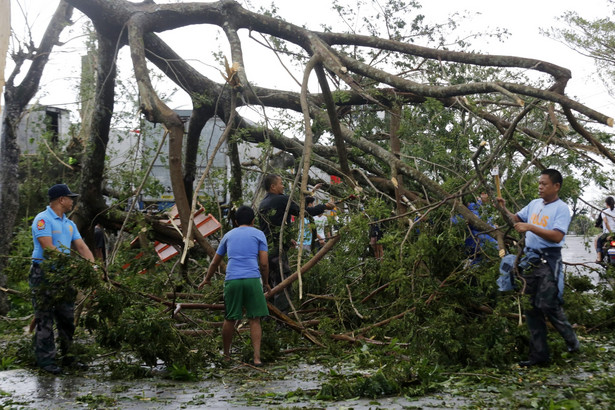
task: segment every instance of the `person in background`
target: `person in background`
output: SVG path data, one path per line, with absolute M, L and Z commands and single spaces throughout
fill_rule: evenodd
M 487 192 L 481 191 L 479 198 L 477 198 L 476 202 L 478 214 L 479 217 L 484 220 L 491 225 L 495 227 L 494 218 L 497 214 L 497 211 L 493 205 L 490 197 Z
M 327 216 L 328 226 L 328 231 L 327 233 L 329 238 L 337 234 L 339 227 L 339 208 L 334 204 L 333 208 L 324 214 Z
M 506 208 L 506 201 L 500 196 L 497 200 L 513 222 L 515 230 L 520 233 L 525 233 L 525 241 L 524 256 L 519 264 L 526 282 L 525 293 L 530 296 L 531 308 L 525 312 L 530 336 L 529 359 L 518 364 L 524 367 L 547 364 L 550 359 L 547 338 L 546 316 L 565 341 L 569 352 L 578 352 L 580 347 L 579 341 L 562 308 L 564 279 L 562 269 L 562 260 L 561 251 L 571 219 L 569 208 L 558 196 L 563 180 L 560 172 L 554 169 L 544 169 L 540 175 L 538 189 L 540 198 L 532 201 L 515 215 Z
M 291 216 L 299 216 L 300 208 L 296 203 L 291 201 L 289 196 L 284 194 L 284 184 L 282 178 L 275 174 L 267 174 L 262 182 L 267 194 L 259 205 L 258 211 L 260 228 L 266 236 L 269 248 L 270 286 L 274 287 L 290 274 L 290 269 L 287 256 L 287 251 L 291 247 L 293 240 L 290 235 L 284 235 L 282 242 L 282 250 L 280 254 L 280 231 L 283 223 L 290 223 Z M 274 305 L 283 312 L 288 312 L 290 305 L 287 300 L 288 288 L 274 296 Z M 306 210 L 308 214 L 314 216 L 322 214 L 327 209 L 332 209 L 336 206 L 332 203 L 314 205 Z M 283 219 L 289 200 L 290 204 L 287 219 Z
M 211 278 L 217 270 L 222 260 L 224 255 L 228 254 L 228 261 L 224 286 L 225 317 L 222 330 L 224 359 L 229 360 L 232 341 L 237 322 L 243 318 L 243 308 L 249 321 L 251 339 L 253 348 L 253 365 L 259 367 L 263 365 L 260 356 L 262 333 L 260 318 L 268 316 L 269 313 L 264 295 L 263 287 L 267 292 L 270 288 L 268 282 L 269 269 L 268 262 L 268 248 L 266 238 L 262 231 L 254 228 L 255 213 L 249 206 L 240 206 L 235 213 L 235 222 L 238 226 L 225 234 L 220 243 L 204 279 L 198 286 L 199 291 L 205 285 L 211 284 Z
M 299 238 L 297 239 L 302 245 L 303 250 L 307 253 L 311 253 L 312 248 L 313 236 L 315 230 L 313 231 L 310 218 L 306 216 L 304 219 L 304 230 L 303 239 Z M 306 209 L 310 208 L 315 206 L 315 197 L 309 196 L 305 198 Z
M 106 243 L 104 231 L 101 225 L 97 223 L 94 229 L 94 237 L 95 247 L 94 254 L 95 258 L 103 263 L 106 263 Z
M 316 246 L 316 250 L 318 250 L 324 246 L 326 241 L 326 233 L 327 217 L 322 214 L 313 217 L 316 228 L 317 239 L 314 245 Z
M 480 263 L 482 260 L 481 250 L 486 248 L 490 243 L 492 247 L 497 247 L 497 241 L 488 234 L 480 231 L 473 225 L 469 223 L 470 236 L 466 239 L 465 243 L 467 251 L 473 264 Z M 481 192 L 480 198 L 474 203 L 470 203 L 467 205 L 468 209 L 478 217 L 483 219 L 490 225 L 495 227 L 493 223 L 493 217 L 487 214 L 486 209 L 488 205 L 489 197 L 486 192 Z
M 369 229 L 370 245 L 374 253 L 374 257 L 378 260 L 382 260 L 384 254 L 383 245 L 378 241 L 384 236 L 379 223 L 373 223 L 369 225 Z
M 615 230 L 615 200 L 612 196 L 608 196 L 605 201 L 606 208 L 601 211 L 603 232 L 596 240 L 596 247 L 597 257 L 596 262 L 601 264 L 603 257 L 602 251 L 604 244 L 604 242 L 609 234 Z
M 66 184 L 57 184 L 48 189 L 49 204 L 46 209 L 35 217 L 31 228 L 34 246 L 32 257 L 32 263 L 29 276 L 29 283 L 33 296 L 32 300 L 35 320 L 35 333 L 34 342 L 36 362 L 41 369 L 53 374 L 58 374 L 62 372 L 62 368 L 57 364 L 56 359 L 57 354 L 53 327 L 55 319 L 62 356 L 62 363 L 65 367 L 77 364 L 70 354 L 70 350 L 75 330 L 74 319 L 75 297 L 76 293 L 70 292 L 73 296 L 64 295 L 60 296 L 56 294 L 57 290 L 46 282 L 46 274 L 51 272 L 49 267 L 43 268 L 42 262 L 50 256 L 52 252 L 71 253 L 71 249 L 75 249 L 82 257 L 94 263 L 94 256 L 83 240 L 74 222 L 67 218 L 66 214 L 73 209 L 74 199 L 78 194 L 71 192 Z
M 484 250 L 489 246 L 497 246 L 497 241 L 488 234 L 478 229 L 471 223 L 467 221 L 467 229 L 464 244 L 465 253 L 468 257 L 468 262 L 470 266 L 482 263 Z M 483 219 L 493 226 L 492 219 L 488 217 L 481 212 L 486 205 L 488 200 L 488 195 L 482 191 L 480 198 L 474 202 L 470 202 L 468 198 L 464 198 L 463 202 L 470 211 L 478 217 Z M 451 221 L 455 224 L 465 222 L 465 218 L 459 214 L 451 217 Z

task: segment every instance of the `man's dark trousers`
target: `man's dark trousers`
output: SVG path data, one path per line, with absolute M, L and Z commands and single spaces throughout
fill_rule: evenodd
M 290 268 L 286 251 L 282 251 L 281 258 L 277 256 L 269 256 L 269 271 L 270 273 L 269 278 L 270 286 L 273 288 L 280 283 L 290 275 Z M 284 313 L 288 313 L 290 309 L 290 305 L 288 300 L 291 296 L 291 287 L 289 286 L 282 292 L 277 293 L 274 297 L 273 302 L 274 306 Z M 282 261 L 282 270 L 280 270 L 280 258 Z
M 564 339 L 570 351 L 578 348 L 579 342 L 571 325 L 568 321 L 558 298 L 558 287 L 553 273 L 548 263 L 541 263 L 523 275 L 526 282 L 526 294 L 530 295 L 531 304 L 532 308 L 525 313 L 530 334 L 530 351 L 529 360 L 538 363 L 547 362 L 550 357 L 547 341 L 547 330 L 545 317 L 547 318 Z
M 29 283 L 33 294 L 32 301 L 35 317 L 35 335 L 34 340 L 36 361 L 39 367 L 44 367 L 55 363 L 57 353 L 55 343 L 53 326 L 55 321 L 60 342 L 60 348 L 63 355 L 66 355 L 72 343 L 73 337 L 75 331 L 74 318 L 74 295 L 71 295 L 67 298 L 57 298 L 57 295 L 53 295 L 53 290 L 44 287 L 48 286 L 44 279 L 44 273 L 39 264 L 33 264 L 30 271 Z

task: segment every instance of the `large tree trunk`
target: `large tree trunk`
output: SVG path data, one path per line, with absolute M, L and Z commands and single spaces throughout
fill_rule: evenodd
M 103 176 L 106 152 L 114 107 L 115 95 L 114 91 L 116 75 L 116 47 L 117 41 L 98 35 L 98 47 L 94 89 L 94 100 L 90 105 L 91 109 L 86 111 L 86 116 L 83 120 L 84 128 L 81 134 L 88 137 L 83 164 L 82 186 L 80 188 L 79 206 L 73 216 L 78 228 L 88 244 L 93 246 L 93 228 L 96 222 L 100 221 L 104 224 L 113 217 L 104 213 L 106 206 L 102 193 Z M 86 105 L 89 101 L 83 101 L 81 105 Z
M 235 141 L 230 141 L 228 145 L 229 149 L 229 155 L 231 170 L 231 177 L 229 183 L 229 188 L 231 203 L 236 204 L 243 203 L 242 176 L 242 172 L 239 152 L 238 145 Z
M 74 8 L 61 0 L 45 32 L 38 48 L 30 50 L 32 63 L 23 80 L 19 85 L 15 85 L 15 80 L 27 59 L 20 56 L 15 59 L 16 66 L 7 80 L 4 93 L 5 101 L 0 132 L 0 207 L 4 216 L 0 219 L 0 286 L 5 287 L 7 278 L 4 272 L 12 240 L 16 217 L 19 207 L 19 194 L 18 173 L 20 149 L 17 143 L 17 127 L 27 105 L 37 92 L 42 74 L 53 48 L 58 42 L 60 34 L 69 23 Z M 7 296 L 4 292 L 0 292 L 0 315 L 6 314 L 9 308 Z

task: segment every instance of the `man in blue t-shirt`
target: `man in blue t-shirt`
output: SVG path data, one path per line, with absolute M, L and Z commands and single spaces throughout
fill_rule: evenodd
M 225 318 L 222 331 L 224 356 L 226 360 L 230 360 L 230 350 L 236 323 L 243 318 L 243 309 L 245 308 L 250 327 L 250 331 L 253 348 L 253 366 L 263 366 L 260 357 L 260 349 L 262 334 L 260 319 L 269 315 L 263 289 L 270 290 L 268 279 L 269 272 L 268 257 L 268 247 L 266 237 L 262 231 L 253 227 L 255 216 L 254 212 L 249 206 L 242 206 L 235 212 L 235 220 L 237 227 L 225 234 L 220 243 L 203 281 L 197 288 L 202 289 L 204 285 L 211 284 L 211 278 L 217 270 L 222 260 L 224 255 L 228 255 L 228 261 L 224 286 Z
M 525 234 L 525 256 L 520 265 L 526 261 L 528 265 L 522 273 L 526 282 L 525 293 L 530 294 L 531 309 L 525 312 L 530 336 L 530 349 L 529 360 L 518 363 L 524 367 L 547 364 L 550 360 L 547 342 L 547 330 L 545 318 L 546 316 L 566 342 L 569 352 L 579 352 L 579 342 L 562 308 L 563 284 L 562 260 L 561 251 L 571 218 L 568 207 L 558 196 L 563 180 L 559 171 L 552 169 L 544 169 L 539 177 L 539 198 L 532 201 L 518 213 L 514 214 L 507 210 L 504 198 L 496 198 L 514 224 L 515 231 Z
M 35 333 L 34 342 L 37 365 L 44 370 L 53 374 L 58 374 L 63 370 L 56 363 L 56 351 L 53 326 L 55 318 L 61 350 L 63 354 L 62 365 L 69 366 L 75 364 L 74 358 L 69 355 L 69 350 L 75 330 L 74 321 L 74 298 L 67 295 L 61 296 L 56 294 L 57 290 L 47 282 L 45 272 L 42 263 L 51 252 L 71 253 L 71 248 L 76 250 L 85 259 L 94 262 L 94 256 L 83 240 L 74 222 L 67 218 L 65 214 L 73 209 L 74 199 L 79 195 L 70 191 L 66 184 L 58 184 L 53 186 L 48 190 L 49 204 L 46 209 L 35 217 L 31 229 L 34 247 L 32 255 L 32 264 L 29 276 L 29 284 L 33 294 L 32 300 L 35 320 Z

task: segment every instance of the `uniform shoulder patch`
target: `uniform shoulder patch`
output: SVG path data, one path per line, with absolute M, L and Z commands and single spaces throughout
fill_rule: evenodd
M 37 228 L 38 230 L 42 230 L 45 229 L 46 225 L 45 221 L 44 219 L 40 219 L 37 223 Z

